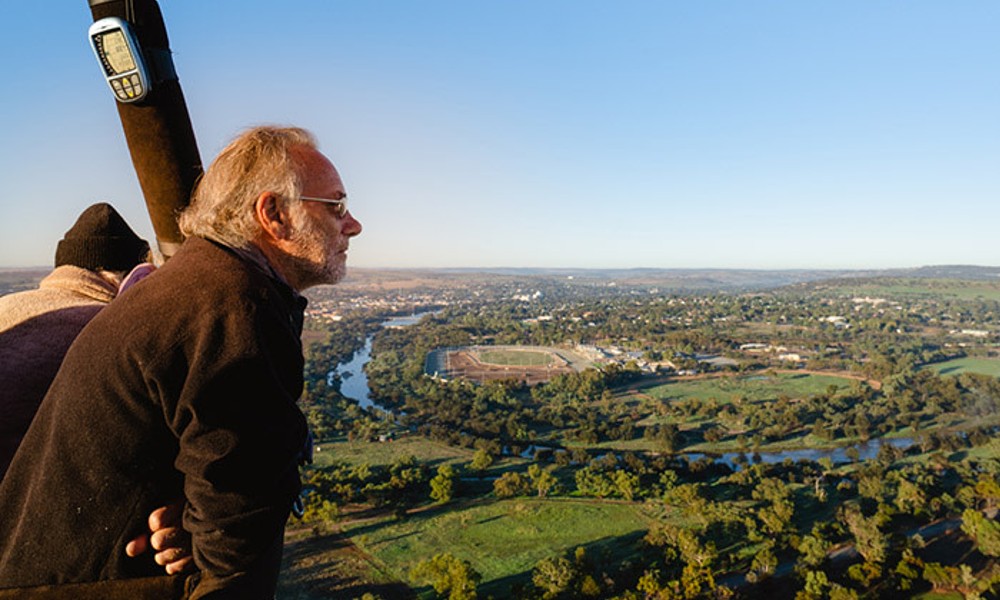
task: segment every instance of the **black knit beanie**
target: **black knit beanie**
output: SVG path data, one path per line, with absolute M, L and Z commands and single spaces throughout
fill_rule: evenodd
M 72 265 L 91 270 L 130 271 L 133 267 L 147 259 L 149 247 L 146 241 L 138 237 L 114 208 L 106 203 L 98 203 L 89 207 L 84 211 L 58 244 L 55 257 L 55 266 Z

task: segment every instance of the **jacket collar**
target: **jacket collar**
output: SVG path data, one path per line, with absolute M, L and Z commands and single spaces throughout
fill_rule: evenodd
M 303 311 L 307 304 L 307 299 L 291 286 L 270 264 L 262 252 L 253 245 L 249 245 L 245 248 L 235 248 L 214 240 L 203 238 L 197 238 L 232 254 L 240 260 L 264 275 L 277 284 L 278 289 L 282 290 L 283 294 L 288 296 L 294 306 Z
M 72 292 L 101 303 L 109 303 L 116 295 L 119 289 L 115 284 L 93 271 L 72 265 L 63 265 L 56 268 L 38 284 L 40 289 L 58 289 Z

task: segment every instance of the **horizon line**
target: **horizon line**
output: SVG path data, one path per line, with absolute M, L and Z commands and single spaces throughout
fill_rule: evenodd
M 348 272 L 355 270 L 437 271 L 464 271 L 477 270 L 481 271 L 502 270 L 559 271 L 786 271 L 859 272 L 870 271 L 907 271 L 938 268 L 947 268 L 1000 269 L 1000 265 L 975 264 L 971 263 L 942 263 L 915 266 L 869 267 L 748 267 L 726 266 L 700 266 L 688 267 L 666 266 L 596 267 L 561 266 L 387 266 L 348 266 Z M 53 270 L 55 266 L 41 265 L 32 266 L 0 266 L 0 271 L 44 271 Z

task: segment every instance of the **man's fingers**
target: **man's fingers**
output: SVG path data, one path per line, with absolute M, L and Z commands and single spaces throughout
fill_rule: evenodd
M 174 548 L 184 548 L 188 546 L 189 535 L 186 531 L 179 527 L 170 527 L 154 531 L 150 537 L 150 544 L 154 550 L 162 551 Z
M 149 538 L 147 534 L 142 534 L 129 542 L 126 546 L 125 551 L 127 556 L 134 557 L 141 555 L 148 549 L 149 543 Z
M 178 561 L 172 562 L 166 565 L 166 571 L 168 575 L 172 575 L 184 572 L 193 567 L 193 557 L 189 556 Z
M 155 554 L 154 559 L 157 564 L 162 566 L 166 566 L 183 560 L 189 558 L 187 550 L 183 548 L 171 548 Z
M 149 516 L 148 523 L 152 533 L 149 537 L 148 544 L 155 551 L 154 560 L 159 566 L 164 566 L 167 574 L 175 574 L 183 572 L 194 566 L 190 550 L 190 535 L 181 526 L 183 503 L 181 502 L 156 509 Z
M 150 513 L 148 520 L 149 529 L 154 532 L 161 529 L 181 526 L 181 519 L 183 511 L 183 503 L 176 503 L 165 506 L 159 508 Z

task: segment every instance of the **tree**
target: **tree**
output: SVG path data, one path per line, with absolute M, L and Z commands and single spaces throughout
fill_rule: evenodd
M 640 483 L 639 476 L 619 468 L 612 474 L 612 478 L 621 496 L 628 501 L 632 501 L 637 493 L 640 489 Z
M 707 594 L 717 589 L 710 567 L 700 567 L 696 563 L 690 562 L 683 567 L 680 582 L 685 598 L 697 598 L 703 594 Z
M 955 566 L 942 565 L 938 563 L 927 563 L 924 568 L 923 577 L 932 587 L 933 591 L 940 592 L 960 591 L 964 588 L 971 591 L 976 581 L 975 577 L 968 565 L 962 564 Z
M 994 476 L 987 474 L 982 474 L 974 487 L 975 496 L 981 503 L 980 508 L 988 514 L 995 514 L 1000 503 L 1000 485 Z
M 825 572 L 818 570 L 810 570 L 805 573 L 803 588 L 796 593 L 795 600 L 820 600 L 826 596 L 826 591 L 829 587 L 829 582 Z
M 659 449 L 667 453 L 673 453 L 679 449 L 681 444 L 681 437 L 678 426 L 672 423 L 668 423 L 661 425 L 656 425 L 646 428 L 644 435 L 647 439 L 653 439 L 657 444 Z
M 663 492 L 667 492 L 672 489 L 677 485 L 679 478 L 676 472 L 670 469 L 665 469 L 660 474 L 658 484 L 662 488 Z
M 981 512 L 973 509 L 966 509 L 962 515 L 962 531 L 974 539 L 979 550 L 985 555 L 993 557 L 1000 557 L 1000 525 L 984 516 Z
M 888 495 L 887 482 L 884 472 L 878 471 L 873 471 L 860 476 L 858 482 L 858 492 L 862 497 L 880 501 L 884 496 Z
M 778 564 L 778 560 L 773 551 L 773 542 L 764 544 L 763 548 L 755 555 L 751 564 L 750 569 L 746 576 L 747 582 L 754 583 L 765 580 L 773 575 Z
M 927 502 L 926 495 L 918 485 L 904 478 L 900 479 L 895 501 L 896 506 L 902 511 L 911 514 L 916 515 L 921 511 L 925 509 Z
M 469 562 L 457 558 L 449 553 L 441 553 L 414 566 L 410 573 L 410 578 L 415 582 L 431 585 L 437 593 L 443 596 L 447 593 L 447 599 L 452 600 L 473 600 L 477 597 L 476 586 L 481 579 L 481 575 L 474 570 Z
M 812 569 L 817 569 L 822 566 L 826 560 L 828 543 L 814 530 L 812 534 L 802 537 L 797 548 L 799 555 L 797 562 L 801 566 Z
M 471 469 L 480 473 L 490 467 L 493 463 L 493 456 L 483 448 L 479 448 L 474 454 L 470 466 Z
M 430 480 L 431 491 L 429 496 L 438 503 L 447 503 L 453 498 L 455 483 L 457 479 L 457 474 L 454 468 L 448 464 L 444 464 L 439 467 L 436 476 Z
M 526 494 L 530 489 L 530 482 L 526 481 L 525 477 L 517 472 L 505 472 L 494 482 L 493 489 L 495 495 L 500 498 L 506 498 Z
M 609 477 L 602 471 L 591 466 L 587 466 L 577 470 L 574 477 L 577 489 L 581 495 L 601 498 L 613 496 L 616 493 L 617 489 Z
M 888 537 L 879 529 L 879 516 L 865 517 L 857 507 L 846 507 L 842 514 L 842 520 L 848 527 L 855 540 L 856 549 L 868 563 L 881 564 L 885 560 L 888 550 Z
M 339 513 L 339 508 L 335 503 L 328 500 L 317 494 L 310 494 L 306 500 L 304 513 L 302 516 L 302 522 L 313 524 L 313 532 L 318 534 L 326 532 L 328 527 L 335 521 Z
M 543 470 L 536 464 L 531 464 L 528 469 L 528 474 L 539 497 L 544 497 L 555 488 L 558 482 L 550 470 Z
M 907 591 L 911 589 L 914 583 L 920 576 L 921 570 L 924 566 L 924 562 L 914 554 L 913 550 L 908 548 L 904 550 L 894 572 L 898 578 L 898 586 L 900 590 Z
M 700 569 L 704 569 L 708 570 L 712 563 L 718 556 L 715 543 L 711 541 L 703 543 L 693 531 L 689 529 L 678 529 L 676 537 L 675 546 L 679 552 L 681 557 L 687 564 L 692 565 Z
M 791 493 L 787 486 L 781 481 L 773 478 L 765 478 L 757 485 L 752 494 L 753 498 L 771 503 L 760 508 L 757 513 L 758 517 L 768 532 L 775 535 L 781 534 L 790 527 L 792 518 L 794 514 L 794 506 L 791 500 Z
M 664 498 L 668 506 L 674 506 L 687 516 L 698 521 L 703 526 L 707 526 L 709 522 L 708 515 L 709 502 L 702 495 L 703 484 L 691 483 L 684 483 L 676 486 L 667 491 Z
M 537 564 L 532 573 L 532 581 L 537 588 L 542 591 L 543 598 L 548 599 L 556 598 L 570 591 L 570 587 L 577 575 L 577 571 L 573 563 L 567 559 L 562 557 L 544 559 Z

